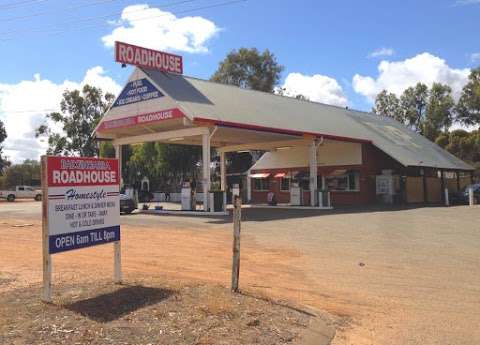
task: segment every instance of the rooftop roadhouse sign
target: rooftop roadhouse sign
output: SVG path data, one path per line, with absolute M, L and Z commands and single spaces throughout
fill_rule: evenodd
M 119 185 L 120 181 L 118 159 L 108 159 L 43 156 L 42 161 L 43 217 L 44 295 L 44 300 L 51 301 L 51 262 L 50 255 L 62 252 L 108 243 L 115 242 L 115 271 L 119 276 L 120 224 Z
M 154 69 L 166 72 L 178 74 L 183 74 L 183 60 L 181 56 L 145 48 L 117 41 L 115 44 L 115 60 L 120 63 L 125 64 L 129 64 L 150 69 Z

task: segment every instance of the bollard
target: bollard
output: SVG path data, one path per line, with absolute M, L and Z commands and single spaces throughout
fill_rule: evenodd
M 449 206 L 450 205 L 449 200 L 449 192 L 448 188 L 445 188 L 444 192 L 445 194 L 444 193 L 445 197 L 445 206 Z
M 468 188 L 469 192 L 469 205 L 472 206 L 474 205 L 474 196 L 473 187 L 471 186 Z
M 233 248 L 232 271 L 232 283 L 231 290 L 234 292 L 238 292 L 239 281 L 240 261 L 240 241 L 241 219 L 241 199 L 238 195 L 234 195 L 233 206 L 234 204 L 233 217 L 233 226 L 234 230 L 233 237 Z

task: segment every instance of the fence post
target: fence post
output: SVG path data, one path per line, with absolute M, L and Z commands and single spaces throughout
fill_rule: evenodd
M 231 290 L 234 292 L 238 292 L 239 281 L 240 261 L 240 243 L 241 221 L 241 196 L 234 196 L 233 223 L 233 251 L 232 274 L 232 283 Z
M 51 285 L 52 277 L 52 265 L 51 256 L 49 253 L 49 244 L 48 221 L 48 189 L 47 156 L 41 156 L 41 177 L 42 199 L 42 261 L 43 281 L 43 285 L 42 300 L 45 302 L 52 302 L 52 289 Z
M 474 193 L 473 188 L 471 185 L 468 189 L 469 193 L 469 205 L 472 206 L 474 205 Z
M 445 206 L 449 206 L 450 205 L 449 202 L 449 192 L 448 188 L 445 188 L 444 190 L 444 194 Z

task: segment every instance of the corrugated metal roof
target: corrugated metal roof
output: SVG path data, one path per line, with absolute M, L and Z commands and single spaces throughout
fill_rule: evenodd
M 144 69 L 143 71 L 161 88 L 180 105 L 190 118 L 201 118 L 222 123 L 231 123 L 254 127 L 258 127 L 348 138 L 368 141 L 405 166 L 421 166 L 448 169 L 473 170 L 470 166 L 422 136 L 410 130 L 395 120 L 368 113 L 312 102 L 246 89 L 179 75 L 166 74 L 158 71 Z

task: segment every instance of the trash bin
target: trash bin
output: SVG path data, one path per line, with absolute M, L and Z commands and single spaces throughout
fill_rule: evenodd
M 211 192 L 210 193 L 210 199 L 212 203 L 211 202 L 210 210 L 214 212 L 220 212 L 224 210 L 224 192 L 222 191 L 213 191 Z

